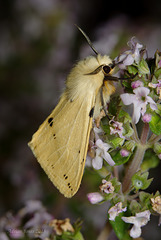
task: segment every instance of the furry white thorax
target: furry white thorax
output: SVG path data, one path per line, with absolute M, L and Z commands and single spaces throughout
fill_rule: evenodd
M 72 70 L 68 76 L 66 83 L 66 90 L 68 97 L 74 100 L 75 98 L 79 97 L 84 98 L 88 94 L 91 92 L 96 96 L 98 92 L 103 83 L 104 77 L 103 71 L 99 71 L 97 74 L 87 75 L 97 69 L 100 65 L 108 65 L 112 62 L 110 58 L 106 55 L 102 56 L 99 54 L 96 56 L 90 56 L 79 62 L 76 65 Z

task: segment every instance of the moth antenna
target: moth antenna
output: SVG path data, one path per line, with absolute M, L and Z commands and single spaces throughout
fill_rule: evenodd
M 83 35 L 86 39 L 88 43 L 91 48 L 95 53 L 97 56 L 98 54 L 98 53 L 96 49 L 94 47 L 91 41 L 84 31 L 78 26 L 75 24 L 75 25 L 78 29 Z

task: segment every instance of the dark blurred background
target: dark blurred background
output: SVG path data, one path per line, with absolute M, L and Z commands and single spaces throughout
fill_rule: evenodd
M 86 170 L 80 190 L 72 200 L 64 199 L 51 183 L 37 162 L 27 145 L 32 135 L 38 127 L 56 105 L 63 88 L 66 76 L 74 63 L 81 58 L 93 53 L 86 41 L 74 24 L 79 25 L 88 35 L 91 39 L 97 51 L 103 54 L 109 54 L 112 58 L 116 57 L 119 52 L 127 49 L 127 42 L 132 36 L 136 36 L 141 42 L 147 46 L 149 57 L 153 56 L 156 49 L 161 50 L 161 0 L 155 0 L 151 1 L 139 0 L 133 1 L 77 0 L 1 0 L 0 3 L 0 165 L 0 216 L 4 215 L 9 210 L 16 211 L 22 207 L 28 199 L 37 199 L 42 201 L 50 213 L 59 218 L 69 217 L 74 221 L 79 217 L 84 220 L 84 225 L 83 229 L 86 239 L 95 239 L 96 234 L 103 226 L 106 218 L 107 210 L 107 205 L 97 206 L 91 206 L 86 197 L 87 192 L 97 191 L 98 182 L 94 177 L 95 175 Z M 145 239 L 161 239 L 161 233 L 157 224 L 158 219 L 155 217 L 144 231 Z M 150 176 L 155 178 L 152 185 L 148 190 L 154 192 L 161 189 L 160 172 L 161 168 L 159 164 L 159 168 L 150 170 Z

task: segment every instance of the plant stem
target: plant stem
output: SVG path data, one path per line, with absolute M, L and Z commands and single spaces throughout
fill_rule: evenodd
M 157 135 L 159 136 L 153 134 L 149 140 L 149 143 L 152 144 L 153 144 L 161 139 L 161 135 Z
M 139 140 L 136 126 L 132 120 L 132 125 L 134 132 L 133 137 L 136 142 L 139 142 Z
M 144 146 L 140 144 L 141 145 L 138 145 L 133 159 L 129 167 L 128 168 L 128 169 L 124 178 L 123 185 L 123 189 L 122 189 L 124 193 L 128 193 L 130 189 L 131 185 L 131 179 L 133 175 L 137 172 L 140 166 L 144 156 L 146 150 L 145 146 Z
M 139 170 L 141 164 L 144 157 L 145 152 L 147 148 L 147 146 L 146 144 L 149 131 L 149 125 L 146 123 L 145 123 L 143 128 L 140 140 L 140 143 L 137 144 L 137 148 L 134 156 L 131 163 L 130 164 L 125 175 L 123 182 L 123 189 L 122 189 L 124 193 L 128 193 L 130 191 L 131 183 L 131 179 L 134 174 Z

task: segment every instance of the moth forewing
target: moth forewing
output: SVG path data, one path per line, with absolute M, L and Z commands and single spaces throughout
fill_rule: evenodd
M 73 69 L 69 75 L 66 82 L 66 88 L 57 106 L 44 122 L 33 136 L 29 145 L 38 161 L 50 179 L 53 183 L 65 197 L 72 197 L 77 192 L 81 182 L 87 153 L 90 132 L 92 127 L 92 118 L 99 114 L 100 108 L 100 104 L 98 95 L 99 91 L 102 86 L 106 88 L 105 93 L 105 102 L 114 90 L 109 91 L 103 83 L 104 75 L 100 68 L 99 72 L 93 75 L 86 75 L 93 71 L 103 64 L 108 65 L 111 61 L 108 56 L 102 56 L 98 55 L 95 57 L 89 57 L 79 62 Z M 98 112 L 95 116 L 95 108 L 96 108 Z
M 32 140 L 29 144 L 35 155 L 38 161 L 49 177 L 52 182 L 59 190 L 63 195 L 67 197 L 71 197 L 77 192 L 82 178 L 88 145 L 90 131 L 92 126 L 92 119 L 89 114 L 91 109 L 94 104 L 95 97 L 92 95 L 87 98 L 73 100 L 72 102 L 68 100 L 63 96 L 56 108 L 49 116 L 33 136 Z

